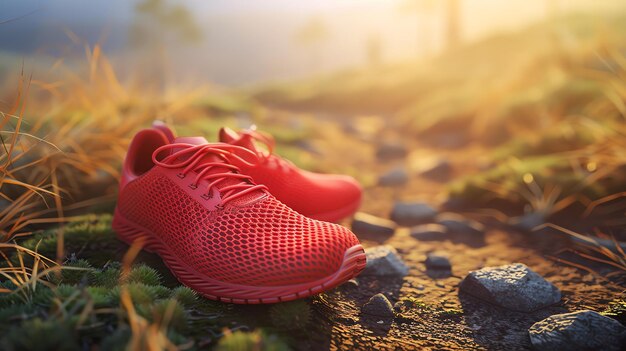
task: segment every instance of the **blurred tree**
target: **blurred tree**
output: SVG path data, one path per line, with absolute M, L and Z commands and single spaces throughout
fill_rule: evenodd
M 460 13 L 460 0 L 447 0 L 446 5 L 446 33 L 447 45 L 448 49 L 456 47 L 459 44 L 461 36 Z
M 432 34 L 428 27 L 428 19 L 442 3 L 440 1 L 432 0 L 406 0 L 401 3 L 400 11 L 407 12 L 413 12 L 418 14 L 418 41 L 417 46 L 418 50 L 418 54 L 427 54 L 431 51 L 430 44 Z M 446 45 L 448 49 L 452 48 L 458 45 L 461 37 L 460 12 L 460 0 L 446 0 L 444 9 L 445 21 L 445 31 Z
M 136 5 L 135 10 L 137 18 L 130 30 L 130 43 L 134 49 L 144 50 L 145 55 L 142 59 L 142 66 L 146 68 L 148 76 L 160 89 L 164 89 L 167 67 L 167 58 L 166 45 L 168 41 L 187 44 L 199 41 L 202 37 L 202 32 L 187 8 L 178 3 L 172 4 L 167 0 L 142 0 Z
M 380 38 L 378 35 L 371 35 L 368 39 L 366 43 L 366 56 L 367 62 L 370 67 L 375 67 L 379 66 L 382 62 L 382 46 Z
M 310 57 L 312 64 L 312 68 L 315 69 L 321 65 L 322 61 L 322 43 L 327 40 L 330 35 L 325 22 L 320 17 L 313 17 L 300 28 L 296 33 L 295 40 L 299 43 L 308 47 L 310 51 Z
M 404 0 L 400 6 L 400 11 L 407 13 L 412 13 L 417 14 L 417 33 L 416 37 L 417 39 L 416 46 L 417 54 L 418 56 L 427 55 L 431 53 L 431 39 L 433 34 L 428 25 L 430 23 L 429 18 L 437 7 L 438 3 L 436 0 Z

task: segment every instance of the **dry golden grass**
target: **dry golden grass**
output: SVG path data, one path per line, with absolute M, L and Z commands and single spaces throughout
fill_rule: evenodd
M 167 336 L 168 326 L 172 318 L 175 306 L 173 301 L 168 305 L 162 318 L 154 321 L 150 322 L 137 313 L 127 286 L 123 284 L 124 280 L 128 275 L 131 269 L 132 263 L 142 248 L 144 244 L 142 240 L 137 240 L 131 246 L 124 256 L 122 263 L 122 273 L 120 277 L 121 294 L 120 295 L 122 309 L 124 313 L 122 323 L 127 323 L 131 331 L 131 337 L 126 346 L 127 350 L 157 351 L 164 350 L 170 351 L 175 350 L 185 350 L 194 345 L 191 341 L 189 345 L 175 345 Z
M 58 271 L 61 267 L 55 264 L 55 262 L 39 254 L 35 251 L 29 250 L 15 244 L 0 244 L 0 254 L 5 259 L 6 265 L 0 266 L 0 275 L 7 281 L 11 282 L 16 289 L 0 288 L 0 293 L 8 293 L 16 295 L 25 303 L 31 302 L 33 295 L 36 291 L 39 283 L 50 287 L 54 286 L 45 279 L 45 278 L 54 271 Z M 14 251 L 20 265 L 14 265 L 6 254 L 7 251 Z M 32 256 L 32 266 L 27 266 L 24 259 L 25 255 Z
M 180 92 L 175 91 L 157 92 L 130 83 L 124 84 L 120 83 L 108 59 L 103 56 L 99 45 L 92 48 L 86 47 L 87 64 L 84 72 L 64 67 L 62 60 L 58 61 L 52 68 L 62 80 L 48 82 L 27 77 L 22 72 L 15 94 L 11 97 L 15 103 L 6 111 L 0 114 L 0 134 L 2 138 L 3 152 L 0 156 L 0 199 L 9 205 L 0 207 L 0 242 L 7 242 L 19 236 L 28 235 L 33 224 L 59 222 L 65 222 L 67 213 L 72 210 L 105 203 L 113 203 L 120 164 L 131 137 L 136 130 L 156 119 L 172 120 L 176 114 L 191 106 L 204 91 Z M 61 262 L 64 257 L 63 230 L 59 233 L 57 261 Z
M 595 234 L 606 238 L 594 237 L 588 236 L 560 226 L 551 223 L 547 223 L 536 228 L 538 230 L 548 227 L 563 233 L 573 238 L 578 245 L 578 249 L 567 249 L 562 251 L 572 251 L 581 257 L 597 263 L 601 263 L 617 269 L 618 270 L 605 275 L 608 277 L 626 274 L 626 254 L 623 248 L 620 244 L 613 236 L 598 232 Z M 581 263 L 574 262 L 569 260 L 552 256 L 553 260 L 573 266 L 591 273 L 595 273 L 591 268 Z

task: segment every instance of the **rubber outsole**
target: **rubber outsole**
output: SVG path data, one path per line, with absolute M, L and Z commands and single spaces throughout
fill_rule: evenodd
M 130 244 L 140 239 L 144 240 L 144 250 L 158 254 L 165 264 L 179 281 L 209 299 L 238 304 L 263 304 L 285 302 L 314 295 L 333 288 L 356 276 L 365 268 L 366 262 L 365 252 L 361 245 L 352 246 L 345 251 L 342 263 L 337 271 L 330 275 L 316 281 L 293 285 L 264 287 L 233 284 L 212 279 L 188 266 L 185 262 L 169 251 L 169 247 L 163 243 L 160 238 L 147 230 L 123 217 L 116 208 L 112 225 L 120 240 Z

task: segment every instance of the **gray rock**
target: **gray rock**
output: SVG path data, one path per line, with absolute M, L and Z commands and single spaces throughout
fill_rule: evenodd
M 444 202 L 442 202 L 440 206 L 441 208 L 449 211 L 460 210 L 467 208 L 469 204 L 468 205 L 468 200 L 464 199 L 465 198 L 451 196 L 447 198 Z
M 466 145 L 469 141 L 469 137 L 462 132 L 450 132 L 438 134 L 434 140 L 433 144 L 443 148 L 447 148 L 452 149 L 459 148 Z
M 395 203 L 391 213 L 391 219 L 400 225 L 407 226 L 413 226 L 430 222 L 433 220 L 437 213 L 437 211 L 429 205 L 424 203 Z
M 460 290 L 481 299 L 514 311 L 530 312 L 558 303 L 561 298 L 561 292 L 552 284 L 523 264 L 517 263 L 495 267 L 488 267 L 475 271 L 470 272 L 460 284 Z
M 409 269 L 398 255 L 396 249 L 387 245 L 382 245 L 365 249 L 367 261 L 366 267 L 362 274 L 364 275 L 385 276 L 405 277 L 408 273 Z
M 408 150 L 403 144 L 394 142 L 384 142 L 377 147 L 376 154 L 377 159 L 383 161 L 397 159 L 406 157 Z
M 396 168 L 380 176 L 377 183 L 381 186 L 399 186 L 403 185 L 407 183 L 409 178 L 407 172 L 404 168 Z
M 426 270 L 426 274 L 430 277 L 435 279 L 439 279 L 448 277 L 452 275 L 451 268 L 451 264 L 448 258 L 444 255 L 433 253 L 429 253 L 425 261 Z
M 542 224 L 546 223 L 546 217 L 543 213 L 537 212 L 526 214 L 522 216 L 513 218 L 510 220 L 509 224 L 518 229 L 525 231 L 531 231 Z
M 626 329 L 622 324 L 615 320 L 590 310 L 584 310 L 577 312 L 553 315 L 532 325 L 529 330 L 530 339 L 534 348 L 538 350 L 622 350 L 626 345 Z
M 449 178 L 452 171 L 452 167 L 449 161 L 443 159 L 439 159 L 427 168 L 426 168 L 419 174 L 422 176 L 430 179 L 437 180 L 445 180 Z
M 443 240 L 447 230 L 445 226 L 438 224 L 432 223 L 416 226 L 411 228 L 410 234 L 413 238 L 424 241 Z
M 368 302 L 363 305 L 361 311 L 364 315 L 386 318 L 394 318 L 394 312 L 393 307 L 390 302 L 385 295 L 380 293 L 371 297 Z
M 451 264 L 448 258 L 444 255 L 433 253 L 429 253 L 426 258 L 425 263 L 427 269 L 436 270 L 451 270 Z
M 352 222 L 351 228 L 354 233 L 358 235 L 373 236 L 390 236 L 394 234 L 395 228 L 396 226 L 394 222 L 367 214 L 359 212 L 360 213 L 356 213 Z
M 357 280 L 355 279 L 351 279 L 341 285 L 341 288 L 345 290 L 353 290 L 358 288 L 359 286 L 359 284 Z
M 479 222 L 469 219 L 457 214 L 451 213 L 443 213 L 437 216 L 437 223 L 446 227 L 448 232 L 457 233 L 479 234 L 485 231 L 484 225 Z

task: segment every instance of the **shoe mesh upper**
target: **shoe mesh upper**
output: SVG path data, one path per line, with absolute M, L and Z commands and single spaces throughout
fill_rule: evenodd
M 226 205 L 223 209 L 210 211 L 197 202 L 171 180 L 158 172 L 150 171 L 138 179 L 126 185 L 119 198 L 118 208 L 124 217 L 159 235 L 163 242 L 189 266 L 213 279 L 236 284 L 262 286 L 279 286 L 309 282 L 326 277 L 339 269 L 346 249 L 358 244 L 357 238 L 348 230 L 342 226 L 310 219 L 299 214 L 277 200 L 269 194 L 254 202 L 244 205 L 235 203 Z

